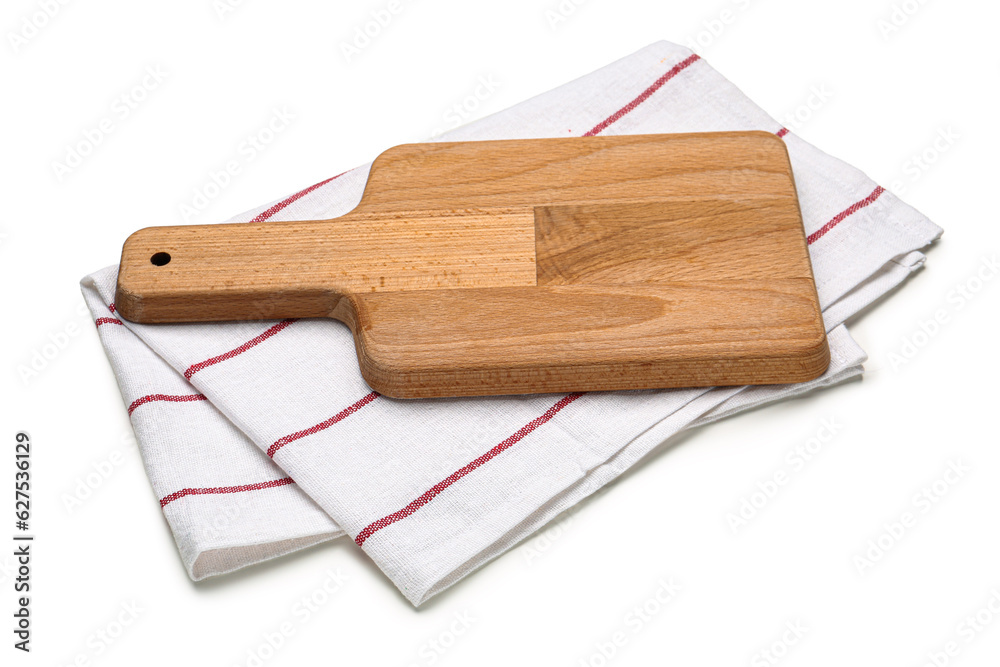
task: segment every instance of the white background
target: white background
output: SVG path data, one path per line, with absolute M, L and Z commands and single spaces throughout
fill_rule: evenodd
M 149 3 L 103 0 L 68 2 L 17 48 L 11 40 L 40 9 L 34 0 L 6 0 L 1 18 L 0 79 L 2 124 L 0 250 L 4 296 L 2 406 L 3 486 L 12 484 L 13 433 L 26 428 L 34 439 L 33 653 L 13 651 L 11 559 L 7 545 L 0 552 L 0 664 L 246 665 L 267 634 L 292 619 L 296 632 L 265 664 L 483 665 L 488 664 L 772 664 L 758 652 L 782 640 L 788 622 L 805 628 L 780 665 L 923 664 L 954 639 L 958 655 L 936 659 L 958 665 L 995 664 L 1000 652 L 1000 613 L 971 638 L 959 625 L 1000 595 L 1000 451 L 997 434 L 997 313 L 1000 279 L 989 281 L 960 309 L 953 296 L 1000 247 L 995 202 L 998 152 L 996 2 L 895 0 L 913 14 L 896 14 L 898 29 L 886 33 L 894 0 L 658 2 L 594 0 L 576 5 L 546 1 L 405 0 L 389 25 L 349 62 L 341 48 L 388 0 L 348 3 L 245 1 L 220 16 L 212 0 Z M 494 78 L 496 90 L 473 102 L 469 117 L 481 117 L 580 76 L 661 38 L 690 45 L 779 120 L 799 109 L 794 131 L 885 184 L 903 183 L 903 197 L 947 230 L 922 271 L 850 326 L 870 356 L 865 379 L 685 434 L 562 522 L 415 611 L 354 545 L 345 539 L 198 585 L 188 580 L 133 446 L 122 400 L 77 287 L 81 276 L 116 261 L 125 236 L 143 226 L 184 223 L 180 209 L 278 108 L 287 107 L 295 120 L 190 222 L 217 222 L 367 161 L 382 150 L 451 127 L 452 106 L 475 95 L 480 77 Z M 791 471 L 791 480 L 735 535 L 725 518 L 777 470 Z M 59 180 L 52 165 L 108 116 L 115 128 L 78 167 Z M 327 568 L 339 569 L 350 581 L 302 625 L 291 608 L 323 582 Z M 860 573 L 854 558 L 907 510 L 917 519 L 873 566 Z M 125 460 L 74 512 L 66 509 L 63 496 L 117 450 Z M 159 66 L 167 77 L 122 121 L 112 110 L 115 99 L 143 81 L 145 68 Z M 799 472 L 786 463 L 786 453 L 815 435 L 825 418 L 843 426 Z M 625 616 L 656 594 L 661 578 L 673 577 L 681 592 L 639 627 Z M 912 498 L 945 473 L 951 460 L 969 469 L 926 513 Z M 890 358 L 941 308 L 949 320 L 901 367 Z M 94 637 L 134 601 L 139 618 L 102 651 Z M 19 370 L 60 331 L 67 342 L 38 374 L 24 379 Z M 0 539 L 8 545 L 13 492 L 1 490 Z M 618 631 L 627 639 L 609 660 L 599 650 Z M 458 637 L 450 634 L 457 613 L 474 620 Z M 927 150 L 934 163 L 916 171 L 911 158 Z M 435 654 L 428 643 L 439 639 L 449 647 Z

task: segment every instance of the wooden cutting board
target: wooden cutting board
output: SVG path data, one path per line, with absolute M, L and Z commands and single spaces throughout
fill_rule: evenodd
M 763 131 L 418 144 L 393 147 L 375 160 L 361 203 L 345 216 L 327 221 L 250 223 L 146 228 L 131 235 L 123 247 L 115 306 L 124 318 L 143 323 L 329 317 L 344 321 L 353 333 L 362 374 L 374 390 L 391 397 L 427 397 L 781 383 L 813 380 L 828 368 L 829 354 L 790 164 L 783 141 Z

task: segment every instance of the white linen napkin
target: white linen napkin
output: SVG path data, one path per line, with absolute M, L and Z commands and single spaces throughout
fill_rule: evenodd
M 623 472 L 660 443 L 685 428 L 856 376 L 865 357 L 842 322 L 896 286 L 925 261 L 919 250 L 938 237 L 942 230 L 858 171 L 790 134 L 704 61 L 683 47 L 662 41 L 566 85 L 439 137 L 442 141 L 765 129 L 785 139 L 790 154 L 832 352 L 831 368 L 821 379 L 800 385 L 401 401 L 378 396 L 361 379 L 351 335 L 344 324 L 328 320 L 142 326 L 118 319 L 113 306 L 116 266 L 85 277 L 82 287 L 128 407 L 150 481 L 176 539 L 185 566 L 193 580 L 223 573 L 347 533 L 416 606 L 498 555 Z M 240 216 L 235 221 L 326 219 L 344 214 L 359 202 L 368 172 L 367 164 Z

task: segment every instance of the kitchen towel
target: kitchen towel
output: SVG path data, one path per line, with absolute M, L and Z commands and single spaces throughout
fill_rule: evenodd
M 87 276 L 81 284 L 129 411 L 149 477 L 191 578 L 202 579 L 345 534 L 366 552 L 414 605 L 418 605 L 509 548 L 623 472 L 658 445 L 683 429 L 858 375 L 865 357 L 842 322 L 899 284 L 925 261 L 920 251 L 940 235 L 941 229 L 855 169 L 815 148 L 783 128 L 698 56 L 681 46 L 661 41 L 566 85 L 438 137 L 440 141 L 742 130 L 769 130 L 785 140 L 791 158 L 819 294 L 832 350 L 831 367 L 820 379 L 799 385 L 396 401 L 374 393 L 360 377 L 352 338 L 345 324 L 328 320 L 295 320 L 176 325 L 139 325 L 118 319 L 113 306 L 116 266 Z M 360 201 L 370 165 L 364 165 L 238 217 L 234 222 L 333 218 L 349 211 Z

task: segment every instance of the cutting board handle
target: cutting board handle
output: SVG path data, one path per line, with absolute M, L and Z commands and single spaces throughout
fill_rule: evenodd
M 530 207 L 380 213 L 360 208 L 333 221 L 247 223 L 146 228 L 133 233 L 124 244 L 119 273 L 116 307 L 126 319 L 147 323 L 183 322 L 332 316 L 344 294 L 439 289 L 530 286 L 536 283 L 534 213 Z

